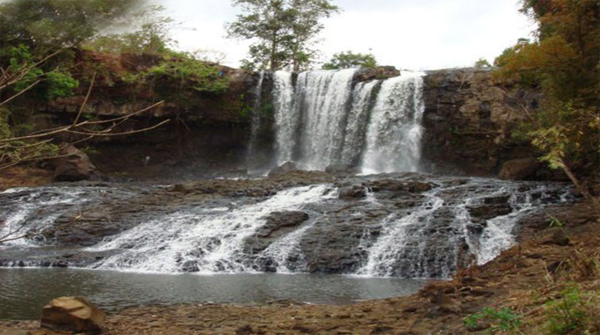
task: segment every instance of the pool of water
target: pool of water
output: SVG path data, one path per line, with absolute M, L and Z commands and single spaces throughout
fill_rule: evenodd
M 105 310 L 115 310 L 129 307 L 152 304 L 197 303 L 236 303 L 243 304 L 262 303 L 274 300 L 287 299 L 318 304 L 345 304 L 367 299 L 377 299 L 414 294 L 425 282 L 421 280 L 385 278 L 368 278 L 328 275 L 295 274 L 297 275 L 265 274 L 203 275 L 191 274 L 168 275 L 131 273 L 110 271 L 67 269 L 46 269 L 0 268 L 0 319 L 33 319 L 41 317 L 41 308 L 52 299 L 61 296 L 83 295 Z

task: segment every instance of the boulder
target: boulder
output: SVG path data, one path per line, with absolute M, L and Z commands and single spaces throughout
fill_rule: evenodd
M 352 200 L 365 198 L 367 195 L 366 188 L 362 186 L 356 185 L 352 185 L 354 186 L 343 187 L 340 189 L 339 194 L 339 199 L 346 200 Z
M 61 297 L 52 300 L 49 304 L 43 307 L 43 315 L 41 321 L 41 327 L 51 329 L 57 331 L 69 331 L 77 333 L 96 334 L 100 334 L 106 318 L 105 313 L 83 297 Z
M 527 158 L 515 159 L 504 162 L 498 176 L 500 179 L 511 180 L 523 180 L 532 177 L 540 167 L 540 162 L 536 159 L 532 157 Z
M 285 174 L 289 172 L 296 171 L 298 170 L 295 164 L 291 162 L 286 162 L 284 163 L 278 167 L 271 169 L 268 175 L 270 177 L 277 176 Z
M 95 176 L 96 168 L 92 163 L 88 155 L 72 145 L 68 145 L 61 150 L 59 154 L 61 157 L 56 160 L 56 165 L 54 174 L 54 178 L 58 181 L 73 181 L 90 180 Z

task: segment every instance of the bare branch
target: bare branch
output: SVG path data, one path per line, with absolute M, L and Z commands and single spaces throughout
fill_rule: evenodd
M 24 89 L 20 91 L 14 95 L 5 100 L 1 102 L 0 101 L 0 106 L 4 105 L 21 95 L 28 91 L 38 84 L 41 80 L 38 80 L 36 81 Z
M 96 76 L 96 72 L 94 72 L 84 100 L 81 105 L 78 113 L 75 119 L 74 118 L 73 126 L 77 125 L 82 114 L 85 106 L 89 98 L 93 88 L 95 81 Z

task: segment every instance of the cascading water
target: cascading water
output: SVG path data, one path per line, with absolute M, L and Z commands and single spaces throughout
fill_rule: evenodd
M 232 210 L 226 207 L 207 210 L 201 209 L 175 213 L 142 224 L 94 247 L 86 249 L 90 251 L 100 251 L 120 249 L 124 251 L 91 266 L 98 269 L 112 269 L 136 271 L 172 273 L 188 271 L 208 273 L 225 272 L 232 273 L 253 271 L 244 247 L 245 240 L 255 234 L 257 229 L 265 223 L 265 218 L 270 212 L 277 211 L 299 209 L 303 206 L 335 197 L 330 185 L 320 185 L 288 189 L 279 193 L 266 201 Z
M 339 189 L 329 184 L 298 187 L 283 190 L 272 196 L 258 199 L 218 196 L 207 202 L 167 205 L 171 210 L 135 205 L 139 201 L 147 203 L 136 195 L 149 193 L 147 189 L 138 190 L 84 187 L 27 189 L 0 193 L 0 204 L 12 210 L 3 211 L 4 234 L 22 226 L 19 232 L 30 237 L 2 245 L 2 265 L 50 266 L 57 258 L 44 258 L 44 246 L 53 246 L 62 243 L 78 243 L 77 258 L 73 258 L 73 249 L 65 250 L 73 266 L 123 271 L 165 273 L 197 272 L 202 273 L 278 272 L 283 273 L 314 272 L 355 274 L 364 277 L 449 278 L 459 266 L 489 261 L 515 243 L 514 228 L 523 217 L 545 205 L 564 201 L 565 186 L 536 183 L 518 183 L 491 179 L 436 177 L 411 173 L 377 176 L 350 177 L 345 183 L 360 183 Z M 100 231 L 109 234 L 103 241 L 100 236 L 93 236 L 95 245 L 80 239 Z M 100 205 L 109 209 L 99 215 L 94 212 Z M 362 194 L 357 198 L 347 198 L 347 194 Z M 240 187 L 247 187 L 248 181 L 240 181 Z M 68 237 L 70 229 L 76 235 Z M 147 198 L 156 203 L 156 197 Z M 164 200 L 173 199 L 170 194 Z
M 1 193 L 5 200 L 4 204 L 7 208 L 0 213 L 0 233 L 0 240 L 8 240 L 4 243 L 10 246 L 33 247 L 37 247 L 36 240 L 40 243 L 44 236 L 43 231 L 58 218 L 62 214 L 73 208 L 89 203 L 96 196 L 102 191 L 95 189 L 73 188 L 43 187 L 31 192 L 27 188 L 7 190 Z M 26 235 L 31 235 L 36 237 L 33 239 L 19 238 Z
M 357 166 L 361 164 L 363 173 L 373 173 L 417 170 L 420 156 L 421 118 L 424 109 L 422 99 L 422 79 L 420 74 L 405 73 L 400 77 L 384 80 L 354 83 L 354 78 L 357 70 L 350 69 L 338 71 L 315 71 L 299 73 L 295 88 L 292 84 L 292 74 L 283 72 L 275 72 L 273 95 L 276 124 L 276 163 L 281 164 L 287 161 L 295 161 L 301 168 L 321 170 L 332 164 L 342 164 L 350 166 Z
M 265 72 L 260 72 L 257 86 L 256 86 L 254 94 L 255 98 L 255 102 L 252 110 L 251 121 L 251 135 L 248 147 L 248 152 L 247 157 L 252 157 L 256 146 L 256 142 L 260 125 L 260 112 L 261 98 L 262 86 L 264 79 Z
M 295 135 L 299 121 L 299 113 L 292 113 L 293 94 L 292 73 L 281 71 L 274 72 L 273 83 L 273 102 L 275 113 L 276 127 L 277 157 L 277 161 L 281 163 L 293 160 L 293 150 L 295 146 Z
M 400 171 L 413 172 L 417 171 L 420 157 L 420 147 L 422 130 L 421 121 L 424 109 L 424 104 L 422 98 L 422 89 L 423 81 L 420 75 L 405 76 L 389 79 L 383 82 L 377 101 L 371 115 L 371 119 L 366 136 L 366 150 L 363 155 L 362 170 L 363 174 Z

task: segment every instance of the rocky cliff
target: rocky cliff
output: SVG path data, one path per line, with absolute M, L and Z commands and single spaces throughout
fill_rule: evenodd
M 216 169 L 231 169 L 243 164 L 250 130 L 250 113 L 258 76 L 244 71 L 216 65 L 210 65 L 218 70 L 218 75 L 213 78 L 209 77 L 207 82 L 220 80 L 226 82 L 227 89 L 222 92 L 198 90 L 182 76 L 180 81 L 167 76 L 147 75 L 154 67 L 166 61 L 162 58 L 149 55 L 116 55 L 92 52 L 80 52 L 78 70 L 81 85 L 74 96 L 36 105 L 36 125 L 47 128 L 61 124 L 70 124 L 83 104 L 93 72 L 96 76 L 91 95 L 85 104 L 84 117 L 95 119 L 104 119 L 122 116 L 142 110 L 160 101 L 165 102 L 132 118 L 118 127 L 117 131 L 127 131 L 146 128 L 169 118 L 170 123 L 153 130 L 129 136 L 98 138 L 77 145 L 81 147 L 88 145 L 92 148 L 90 155 L 100 171 L 113 175 L 120 175 L 125 178 L 162 178 L 177 175 L 183 178 L 186 174 L 200 176 Z M 175 57 L 166 62 L 179 62 Z M 71 142 L 75 138 L 60 138 Z
M 423 124 L 425 129 L 423 143 L 424 168 L 429 171 L 475 175 L 495 175 L 499 170 L 503 162 L 517 158 L 530 157 L 536 153 L 525 143 L 514 140 L 511 135 L 517 125 L 525 116 L 525 109 L 534 111 L 539 107 L 540 94 L 534 90 L 525 90 L 509 85 L 496 82 L 489 69 L 448 69 L 428 72 L 424 79 L 424 90 L 425 110 Z
M 214 169 L 222 171 L 245 167 L 245 158 L 251 135 L 252 109 L 260 110 L 262 118 L 258 130 L 258 142 L 263 150 L 256 155 L 268 156 L 274 145 L 274 130 L 271 100 L 272 79 L 265 74 L 261 92 L 256 89 L 260 79 L 260 75 L 223 67 L 219 74 L 228 81 L 228 90 L 219 94 L 183 89 L 175 83 L 155 78 L 153 82 L 127 80 L 126 74 L 143 71 L 158 63 L 160 59 L 137 55 L 111 56 L 86 53 L 87 64 L 102 64 L 102 69 L 85 110 L 88 115 L 99 118 L 122 115 L 139 110 L 161 100 L 165 100 L 164 104 L 145 113 L 122 126 L 121 129 L 134 129 L 151 125 L 167 118 L 172 119 L 169 124 L 153 131 L 132 136 L 94 141 L 92 157 L 99 169 L 112 174 L 120 172 L 132 177 L 147 177 L 170 175 L 171 171 L 197 176 Z M 511 134 L 517 122 L 523 118 L 523 108 L 536 110 L 541 96 L 533 90 L 528 91 L 496 82 L 488 69 L 448 69 L 428 72 L 424 79 L 424 93 L 425 111 L 423 121 L 424 132 L 423 145 L 423 170 L 431 172 L 476 175 L 496 175 L 504 161 L 535 155 L 530 147 L 512 139 Z M 81 87 L 78 96 L 57 100 L 43 106 L 41 110 L 50 124 L 70 122 L 84 100 L 86 87 Z M 398 75 L 394 68 L 383 67 L 376 71 L 362 71 L 355 77 L 358 82 Z

